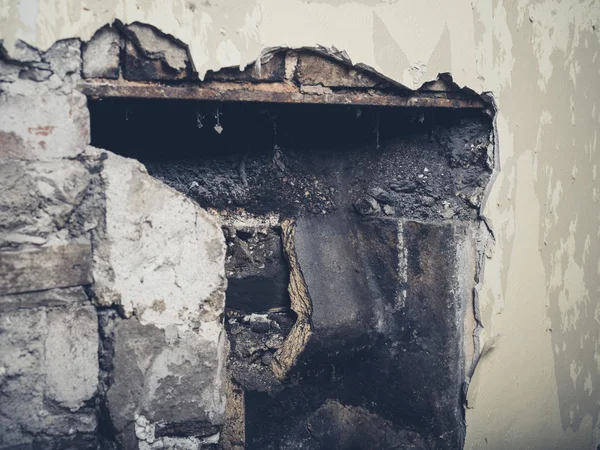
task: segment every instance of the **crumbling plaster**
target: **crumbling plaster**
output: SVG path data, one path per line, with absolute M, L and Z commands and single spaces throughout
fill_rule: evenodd
M 600 58 L 600 8 L 596 1 L 461 1 L 300 1 L 252 0 L 242 3 L 230 0 L 120 1 L 1 0 L 0 5 L 0 33 L 9 52 L 17 38 L 44 50 L 60 39 L 78 37 L 87 41 L 98 28 L 119 18 L 123 23 L 142 22 L 152 24 L 189 45 L 195 68 L 201 73 L 229 65 L 246 65 L 266 48 L 282 46 L 296 47 L 320 45 L 345 51 L 354 63 L 363 63 L 414 89 L 442 72 L 450 72 L 458 84 L 480 92 L 492 92 L 497 105 L 498 172 L 482 211 L 494 233 L 478 295 L 483 323 L 480 346 L 489 350 L 480 362 L 470 385 L 466 448 L 594 448 L 600 440 L 599 407 L 600 351 L 600 193 L 597 149 Z

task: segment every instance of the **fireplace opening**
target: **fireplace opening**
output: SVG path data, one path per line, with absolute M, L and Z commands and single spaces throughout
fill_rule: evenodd
M 469 316 L 476 273 L 475 239 L 481 202 L 491 174 L 491 119 L 482 109 L 419 108 L 106 98 L 89 102 L 93 145 L 143 162 L 152 175 L 195 201 L 219 218 L 227 245 L 226 269 L 228 284 L 224 322 L 230 343 L 228 401 L 228 420 L 221 432 L 221 447 L 236 449 L 461 448 L 464 435 L 462 386 L 468 367 L 473 325 Z

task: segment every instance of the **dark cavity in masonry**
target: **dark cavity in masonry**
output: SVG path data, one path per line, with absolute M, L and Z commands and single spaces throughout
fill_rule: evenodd
M 228 422 L 221 431 L 221 448 L 254 449 L 318 449 L 461 448 L 465 434 L 462 389 L 467 361 L 465 323 L 475 276 L 474 231 L 482 198 L 492 170 L 489 154 L 491 119 L 480 110 L 376 108 L 368 107 L 115 99 L 90 102 L 93 145 L 142 161 L 149 173 L 220 216 L 227 245 L 226 269 L 229 282 L 224 322 L 230 342 Z

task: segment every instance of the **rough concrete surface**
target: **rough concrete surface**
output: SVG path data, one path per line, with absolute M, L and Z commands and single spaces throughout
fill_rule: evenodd
M 98 304 L 117 307 L 126 318 L 115 323 L 110 322 L 104 326 L 105 367 L 110 368 L 104 383 L 106 407 L 119 444 L 127 449 L 138 445 L 142 448 L 170 448 L 166 438 L 204 439 L 218 432 L 224 420 L 226 343 L 221 321 L 224 305 L 226 280 L 224 271 L 225 247 L 223 234 L 215 219 L 182 195 L 151 177 L 139 162 L 89 147 L 86 156 L 99 158 L 103 163 L 101 174 L 105 190 L 106 220 L 104 229 L 95 231 L 93 237 L 95 256 L 93 293 Z
M 97 301 L 104 305 L 118 304 L 126 316 L 134 315 L 144 324 L 152 324 L 162 329 L 172 326 L 182 329 L 190 329 L 202 322 L 217 322 L 224 306 L 224 292 L 226 284 L 224 269 L 225 247 L 223 234 L 215 219 L 182 195 L 149 176 L 143 165 L 136 161 L 97 149 L 87 148 L 88 155 L 105 154 L 101 176 L 105 184 L 106 212 L 106 232 L 94 238 L 95 260 L 94 278 Z M 113 269 L 111 274 L 103 270 L 104 264 L 97 259 L 102 259 Z
M 23 245 L 40 245 L 59 237 L 83 199 L 86 193 L 90 179 L 90 175 L 81 162 L 66 160 L 39 162 L 27 162 L 11 160 L 0 163 L 0 188 L 4 194 L 0 197 L 0 247 L 18 248 Z
M 83 65 L 82 73 L 85 78 L 95 78 L 118 79 L 120 71 L 120 53 L 123 46 L 123 40 L 118 30 L 114 27 L 106 26 L 97 31 L 89 42 L 84 44 L 82 53 Z
M 117 443 L 123 448 L 144 448 L 144 443 L 152 448 L 171 448 L 167 446 L 157 446 L 161 438 L 204 438 L 217 434 L 224 419 L 224 335 L 216 326 L 217 340 L 211 341 L 190 330 L 179 334 L 175 330 L 162 330 L 153 325 L 142 325 L 136 318 L 124 320 L 105 322 L 103 333 L 106 345 L 111 346 L 110 354 L 104 354 L 104 364 L 110 364 L 110 371 L 105 400 L 110 422 L 114 430 Z

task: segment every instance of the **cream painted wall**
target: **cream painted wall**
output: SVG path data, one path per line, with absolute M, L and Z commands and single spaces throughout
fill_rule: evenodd
M 152 24 L 189 44 L 195 66 L 201 72 L 229 65 L 243 65 L 255 59 L 263 49 L 275 46 L 333 46 L 348 53 L 354 63 L 364 63 L 412 88 L 445 72 L 450 72 L 459 85 L 494 94 L 498 108 L 497 122 L 500 168 L 483 210 L 495 234 L 495 243 L 490 249 L 479 296 L 484 328 L 480 341 L 493 349 L 482 358 L 470 387 L 466 449 L 595 449 L 600 439 L 600 195 L 598 140 L 600 113 L 600 3 L 596 0 L 497 1 L 367 0 L 352 2 L 329 0 L 161 0 L 0 0 L 0 34 L 9 50 L 17 37 L 43 50 L 59 39 L 73 37 L 89 39 L 96 29 L 117 18 L 126 23 L 138 21 Z

